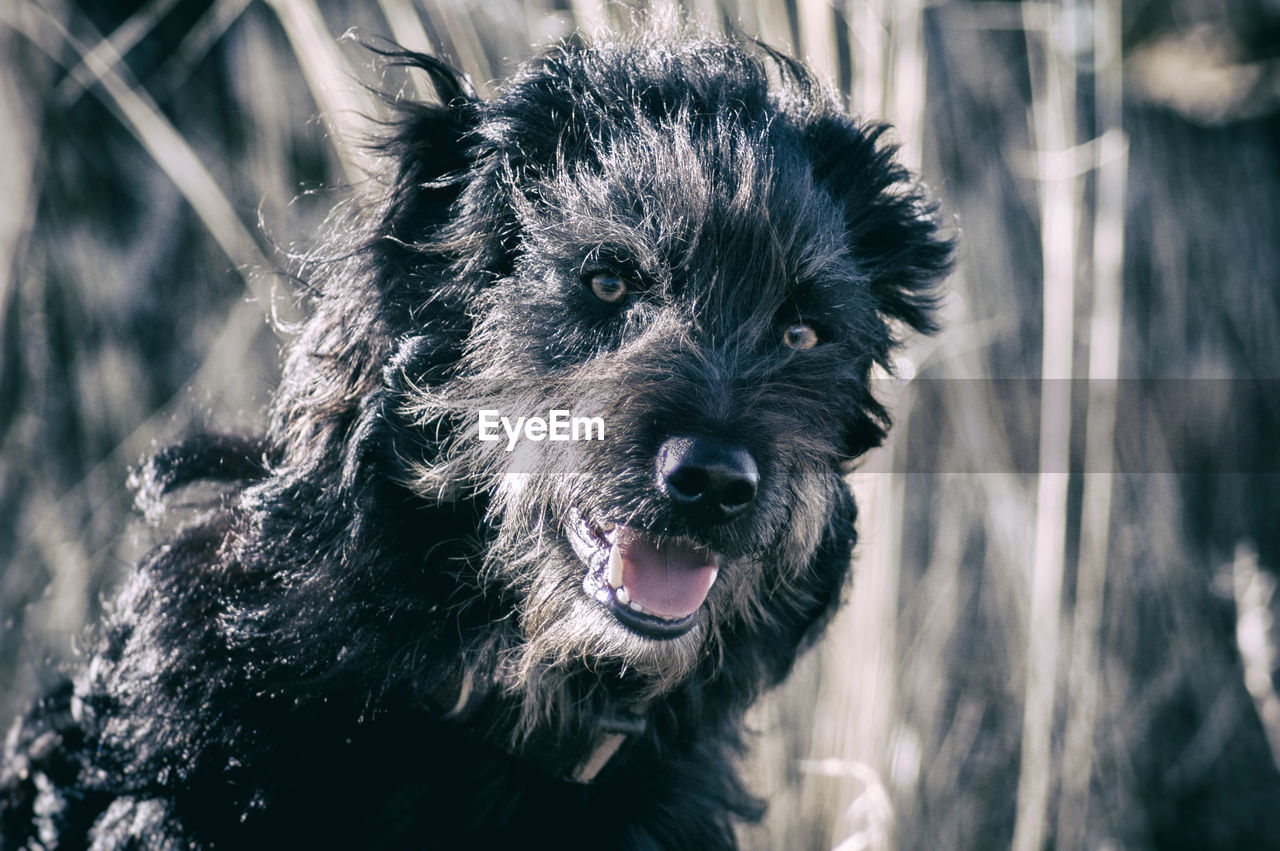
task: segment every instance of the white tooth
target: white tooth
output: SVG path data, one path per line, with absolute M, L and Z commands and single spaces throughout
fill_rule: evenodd
M 584 592 L 589 596 L 594 595 L 595 590 L 591 581 L 590 574 L 584 577 L 582 585 Z
M 628 604 L 630 609 L 641 613 L 645 613 L 645 610 L 637 602 L 633 600 Z
M 708 588 L 713 587 L 718 577 L 718 569 L 714 569 L 711 575 L 711 579 L 708 585 Z
M 602 588 L 595 591 L 595 598 L 601 603 L 607 603 L 609 600 L 609 593 L 606 589 Z
M 610 552 L 608 570 L 608 582 L 610 586 L 616 589 L 622 587 L 623 583 L 623 567 L 622 558 L 619 547 L 615 545 L 610 548 Z
M 623 605 L 628 605 L 630 602 L 630 597 L 625 587 L 620 587 L 616 589 L 615 594 L 616 599 Z

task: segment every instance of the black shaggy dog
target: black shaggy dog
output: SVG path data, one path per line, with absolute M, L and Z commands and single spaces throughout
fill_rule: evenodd
M 160 453 L 139 475 L 142 504 L 157 511 L 166 495 L 197 482 L 219 482 L 222 498 L 139 565 L 113 607 L 84 671 L 39 702 L 9 737 L 0 800 L 0 846 L 10 849 L 351 848 L 733 848 L 735 822 L 761 813 L 735 774 L 745 708 L 786 674 L 838 605 L 849 572 L 856 510 L 841 470 L 884 436 L 886 415 L 869 390 L 873 364 L 887 364 L 898 328 L 931 329 L 931 304 L 951 254 L 932 205 L 882 141 L 883 125 L 859 126 L 799 64 L 753 43 L 649 35 L 592 45 L 570 40 L 527 64 L 491 101 L 478 100 L 463 77 L 428 56 L 397 55 L 430 76 L 441 103 L 403 103 L 383 149 L 394 169 L 381 208 L 337 227 L 316 278 L 316 306 L 292 349 L 265 437 L 207 436 Z

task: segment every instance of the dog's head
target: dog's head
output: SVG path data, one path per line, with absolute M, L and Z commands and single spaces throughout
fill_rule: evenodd
M 888 419 L 869 388 L 873 364 L 888 365 L 897 327 L 932 330 L 933 287 L 948 268 L 951 243 L 939 233 L 935 210 L 883 140 L 884 126 L 859 124 L 799 65 L 757 44 L 652 38 L 601 44 L 565 43 L 529 63 L 490 101 L 476 99 L 462 78 L 425 56 L 404 58 L 429 73 L 444 104 L 404 106 L 397 132 L 385 145 L 399 167 L 375 231 L 364 246 L 363 296 L 352 297 L 350 279 L 337 275 L 293 358 L 276 424 L 292 458 L 317 457 L 333 442 L 347 446 L 347 480 L 371 463 L 427 504 L 472 502 L 484 517 L 474 558 L 444 566 L 503 619 L 478 639 L 524 686 L 548 672 L 590 669 L 595 677 L 629 678 L 647 696 L 676 689 L 704 660 L 712 667 L 737 654 L 765 680 L 786 669 L 798 646 L 837 602 L 852 544 L 853 506 L 841 471 L 883 438 Z M 376 453 L 350 449 L 373 434 L 382 446 Z

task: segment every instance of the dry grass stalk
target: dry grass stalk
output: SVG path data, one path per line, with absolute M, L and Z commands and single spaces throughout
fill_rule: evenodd
M 243 15 L 253 0 L 215 0 L 200 16 L 153 77 L 149 88 L 158 99 L 171 95 L 181 87 L 197 64 L 214 49 L 227 32 Z
M 492 93 L 493 68 L 482 46 L 476 27 L 460 11 L 457 4 L 446 2 L 434 2 L 427 15 L 437 26 L 437 31 L 447 43 L 442 51 L 443 57 L 466 71 L 470 75 L 477 92 L 485 97 Z M 575 2 L 574 9 L 579 8 Z
M 894 448 L 904 443 L 908 428 L 909 400 L 897 396 L 913 368 L 907 363 L 902 381 L 895 383 L 895 398 L 885 398 L 896 425 L 887 444 L 867 457 L 863 472 L 853 477 L 854 492 L 861 507 L 858 567 L 850 603 L 833 625 L 822 656 L 823 679 L 815 716 L 811 755 L 836 759 L 859 770 L 849 775 L 859 783 L 829 784 L 827 791 L 854 797 L 832 801 L 826 813 L 842 813 L 835 826 L 842 848 L 890 848 L 894 846 L 893 812 L 883 779 L 893 771 L 892 741 L 899 716 L 897 694 L 899 649 L 897 641 L 904 502 L 904 475 L 893 471 Z M 876 101 L 854 107 L 893 121 L 903 146 L 899 156 L 913 171 L 920 168 L 924 102 L 924 58 L 920 3 L 902 2 L 880 10 L 886 15 L 872 29 L 890 34 L 888 39 L 871 41 L 883 52 L 856 55 L 861 70 L 879 69 L 868 75 L 888 85 L 872 93 Z M 829 8 L 819 4 L 800 19 L 803 44 L 830 45 L 828 74 L 835 75 L 835 34 Z M 914 778 L 919 770 L 918 747 L 904 758 L 911 766 L 897 765 L 898 773 Z M 813 31 L 817 20 L 826 22 L 827 33 Z M 914 734 L 904 729 L 898 735 L 914 741 Z M 814 47 L 805 47 L 812 61 Z
M 378 5 L 390 29 L 392 37 L 403 48 L 430 55 L 436 52 L 425 29 L 422 21 L 410 0 L 378 0 Z M 432 96 L 431 85 L 422 75 L 412 75 L 411 84 L 416 95 L 421 99 L 426 100 Z
M 1035 536 L 1031 568 L 1027 669 L 1016 818 L 1013 851 L 1038 851 L 1044 844 L 1053 779 L 1052 736 L 1060 646 L 1061 597 L 1066 538 L 1071 386 L 1074 325 L 1077 179 L 1069 175 L 1045 174 L 1039 180 L 1043 271 L 1043 318 L 1040 427 Z M 1035 30 L 1028 20 L 1027 36 L 1032 82 L 1033 131 L 1037 151 L 1056 156 L 1072 147 L 1075 140 L 1075 87 L 1073 57 L 1063 56 L 1050 33 Z M 1069 26 L 1069 17 L 1062 16 L 1051 29 Z
M 53 99 L 68 104 L 73 102 L 98 79 L 96 68 L 100 68 L 104 63 L 116 63 L 148 35 L 155 27 L 177 4 L 177 0 L 149 0 L 111 33 L 94 45 L 57 85 L 53 94 Z
M 850 4 L 848 29 L 844 37 L 850 49 L 852 66 L 851 103 L 855 113 L 868 116 L 882 115 L 885 111 L 889 45 L 889 31 L 886 24 L 891 12 L 885 0 L 862 0 Z
M 9 200 L 0 210 L 0 328 L 7 327 L 5 312 L 17 303 L 13 293 L 17 286 L 15 278 L 16 262 L 21 246 L 34 225 L 36 210 L 35 188 L 33 180 L 41 121 L 38 115 L 32 121 L 31 114 L 34 99 L 26 95 L 15 76 L 5 68 L 0 70 L 0 126 L 8 128 L 8 132 L 0 133 L 0 161 L 7 165 L 0 173 L 0 196 Z M 11 48 L 11 40 L 16 40 L 16 33 L 0 31 L 0 45 Z
M 771 0 L 756 0 L 755 15 L 759 23 L 758 36 L 767 43 L 780 49 L 790 51 L 796 43 L 796 38 L 791 28 L 785 5 Z
M 206 227 L 214 240 L 238 269 L 265 268 L 270 265 L 217 182 L 182 135 L 167 119 L 156 104 L 119 63 L 119 58 L 104 51 L 93 53 L 69 32 L 61 22 L 50 14 L 41 14 L 41 23 L 80 55 L 100 83 L 107 96 L 104 101 L 175 185 Z M 264 310 L 273 306 L 272 293 L 253 276 L 243 275 L 246 285 Z
M 1120 0 L 1096 0 L 1094 16 L 1094 81 L 1095 119 L 1100 138 L 1093 236 L 1093 308 L 1090 323 L 1089 369 L 1081 546 L 1072 621 L 1071 658 L 1068 676 L 1069 710 L 1066 723 L 1058 829 L 1060 848 L 1086 847 L 1094 736 L 1102 682 L 1099 658 L 1110 540 L 1117 394 L 1122 322 L 1124 227 L 1127 172 L 1127 146 L 1122 127 L 1122 69 L 1120 53 Z
M 796 7 L 800 41 L 800 55 L 821 78 L 831 81 L 838 80 L 839 74 L 835 33 L 831 5 L 826 2 L 814 2 L 798 2 Z
M 372 155 L 360 142 L 374 135 L 375 127 L 368 122 L 380 114 L 377 99 L 362 87 L 328 30 L 317 6 L 312 0 L 267 0 L 280 21 L 317 104 L 348 183 L 356 185 L 375 168 Z
M 1276 580 L 1272 575 L 1259 569 L 1257 553 L 1250 544 L 1242 542 L 1237 546 L 1231 572 L 1233 594 L 1236 606 L 1236 639 L 1244 669 L 1244 680 L 1264 730 L 1274 763 L 1280 768 L 1280 698 L 1274 687 L 1273 676 L 1277 668 L 1277 650 L 1274 639 L 1275 627 L 1271 611 L 1271 603 L 1276 591 Z
M 264 330 L 264 312 L 281 323 L 293 322 L 295 312 L 289 303 L 277 301 L 265 280 L 247 271 L 272 267 L 219 185 L 184 138 L 109 48 L 111 40 L 99 39 L 93 51 L 72 35 L 56 2 L 47 8 L 25 3 L 21 9 L 25 34 L 52 58 L 60 58 L 62 44 L 71 47 L 101 86 L 101 99 L 167 175 L 241 275 L 253 301 L 241 301 L 226 320 L 187 389 L 191 395 L 179 394 L 141 423 L 90 468 L 77 483 L 59 494 L 55 510 L 37 509 L 27 542 L 16 553 L 19 562 L 36 552 L 45 552 L 44 562 L 54 566 L 55 573 L 63 576 L 53 593 L 65 608 L 49 615 L 50 621 L 69 634 L 79 627 L 71 613 L 84 611 L 89 597 L 63 588 L 68 581 L 87 588 L 88 566 L 98 556 L 85 550 L 93 529 L 69 527 L 73 506 L 84 506 L 91 512 L 123 490 L 121 471 L 144 454 L 161 432 L 174 425 L 175 415 L 192 407 L 191 398 L 204 398 L 237 379 L 241 362 L 250 355 L 253 340 Z M 80 28 L 89 26 L 82 18 Z
M 608 4 L 603 0 L 570 0 L 570 6 L 576 26 L 589 36 L 606 29 L 610 26 L 610 16 L 608 10 Z

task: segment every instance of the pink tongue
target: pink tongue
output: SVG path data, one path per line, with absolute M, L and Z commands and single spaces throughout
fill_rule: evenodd
M 710 551 L 688 543 L 670 542 L 658 546 L 650 536 L 625 528 L 620 529 L 614 545 L 620 549 L 623 566 L 623 584 L 632 600 L 651 613 L 671 618 L 689 616 L 701 606 L 714 580 L 717 568 L 716 557 Z

